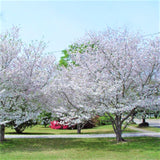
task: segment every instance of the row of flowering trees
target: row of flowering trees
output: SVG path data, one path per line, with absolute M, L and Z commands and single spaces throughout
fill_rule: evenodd
M 43 108 L 54 113 L 57 117 L 61 119 L 61 124 L 73 125 L 77 124 L 79 131 L 86 122 L 97 115 L 107 115 L 112 123 L 113 128 L 116 135 L 117 142 L 123 141 L 122 132 L 125 128 L 135 113 L 141 110 L 159 110 L 160 102 L 160 41 L 159 37 L 152 39 L 147 39 L 139 34 L 131 33 L 126 30 L 115 30 L 108 27 L 105 32 L 89 34 L 78 42 L 71 49 L 67 50 L 67 64 L 63 65 L 56 65 L 55 60 L 53 56 L 44 54 L 45 45 L 41 42 L 32 43 L 28 46 L 20 41 L 18 35 L 18 31 L 15 27 L 11 32 L 1 34 L 0 43 L 0 121 L 14 121 L 16 127 L 28 120 L 36 118 Z
M 160 38 L 158 37 L 152 39 L 148 39 L 139 34 L 131 33 L 126 30 L 116 30 L 109 28 L 104 32 L 96 33 L 91 33 L 89 34 L 78 42 L 68 50 L 65 58 L 68 59 L 68 63 L 61 67 L 54 83 L 51 83 L 50 88 L 48 93 L 50 93 L 48 97 L 52 97 L 52 92 L 57 100 L 53 99 L 52 105 L 54 104 L 53 110 L 59 115 L 64 123 L 79 124 L 79 127 L 89 119 L 90 119 L 96 115 L 107 115 L 110 119 L 118 142 L 123 141 L 122 132 L 134 116 L 136 112 L 146 110 L 159 110 L 160 102 Z

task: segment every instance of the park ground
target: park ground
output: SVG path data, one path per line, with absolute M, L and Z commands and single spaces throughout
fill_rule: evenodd
M 115 138 L 42 138 L 20 138 L 22 139 L 16 138 L 7 138 L 7 140 L 0 145 L 0 160 L 45 160 L 104 160 L 159 160 L 160 154 L 160 138 L 156 137 L 127 137 L 125 142 L 119 143 L 117 144 Z M 49 128 L 39 127 L 41 126 L 35 126 L 35 127 L 27 129 L 23 135 L 38 135 L 36 134 L 43 135 L 45 130 L 47 135 L 59 135 L 68 134 L 75 135 L 77 131 L 73 130 L 68 130 L 64 131 L 60 130 L 53 130 Z M 112 127 L 108 125 L 106 126 L 101 126 L 96 128 L 83 130 L 81 134 L 89 134 L 93 133 L 96 134 L 107 134 L 113 133 Z M 149 127 L 142 129 L 147 132 L 153 132 L 160 133 L 160 128 Z M 6 129 L 6 135 L 13 135 L 13 131 L 9 129 Z M 132 133 L 133 131 L 132 129 L 128 128 L 125 133 Z M 136 125 L 132 125 L 132 127 L 136 128 Z
M 69 138 L 65 139 L 9 139 L 3 144 L 0 145 L 1 149 L 0 152 L 0 156 L 1 160 L 58 160 L 159 160 L 160 154 L 160 139 L 153 137 L 134 137 L 130 138 L 126 138 L 127 141 L 122 143 L 117 144 L 114 138 L 85 138 L 81 139 L 79 138 L 74 139 Z

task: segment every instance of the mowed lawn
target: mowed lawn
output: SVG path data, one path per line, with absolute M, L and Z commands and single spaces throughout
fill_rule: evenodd
M 127 142 L 119 143 L 117 144 L 115 139 L 111 138 L 86 138 L 81 139 L 81 138 L 74 139 L 70 138 L 64 139 L 9 139 L 1 144 L 0 142 L 0 160 L 159 160 L 160 156 L 160 139 L 151 137 L 139 137 L 137 138 L 126 138 Z
M 160 154 L 160 138 L 144 137 L 139 137 L 137 138 L 126 138 L 127 141 L 122 143 L 117 144 L 115 138 L 80 138 L 74 139 L 76 138 L 50 139 L 8 139 L 1 144 L 0 145 L 0 160 L 60 160 L 159 160 Z M 76 130 L 58 130 L 50 129 L 49 127 L 45 128 L 38 125 L 31 128 L 26 129 L 23 134 L 30 134 L 34 135 L 37 134 L 41 135 L 42 134 L 49 134 L 53 135 L 62 134 L 76 134 Z M 83 129 L 81 134 L 94 134 L 109 133 L 113 133 L 112 125 L 106 125 L 104 126 L 100 126 L 90 129 Z M 15 134 L 15 131 L 9 128 L 6 128 L 5 134 Z M 127 129 L 126 132 L 136 132 L 130 129 Z
M 26 130 L 22 133 L 25 134 L 29 134 L 36 135 L 34 134 L 39 135 L 44 134 L 48 135 L 47 134 L 51 135 L 66 134 L 77 134 L 77 130 L 75 128 L 74 130 L 70 129 L 64 129 L 66 130 L 58 129 L 52 129 L 47 126 L 46 128 L 40 125 L 38 125 L 34 126 L 35 127 L 24 129 Z M 113 125 L 105 125 L 103 126 L 99 126 L 89 129 L 82 129 L 82 134 L 101 134 L 114 133 L 112 126 Z M 10 128 L 6 128 L 5 130 L 5 134 L 16 134 L 15 130 Z M 132 130 L 128 128 L 123 132 L 135 132 L 135 130 Z

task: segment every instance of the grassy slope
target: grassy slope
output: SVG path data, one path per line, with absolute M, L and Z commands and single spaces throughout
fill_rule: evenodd
M 160 138 L 142 137 L 138 138 L 126 138 L 127 142 L 117 144 L 115 140 L 116 139 L 108 138 L 82 139 L 10 139 L 6 141 L 2 144 L 0 144 L 0 159 L 3 160 L 60 160 L 158 160 L 160 156 Z

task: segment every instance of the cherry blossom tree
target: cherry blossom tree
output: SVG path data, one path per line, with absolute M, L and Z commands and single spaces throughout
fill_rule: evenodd
M 75 88 L 77 87 L 76 85 L 72 86 L 70 85 L 71 81 L 76 82 L 76 80 L 74 79 L 72 79 L 74 75 L 72 75 L 68 74 L 68 67 L 67 69 L 64 65 L 60 70 L 56 71 L 58 72 L 56 78 L 51 81 L 50 85 L 46 86 L 47 87 L 46 92 L 48 100 L 48 104 L 47 105 L 51 107 L 52 112 L 56 115 L 53 115 L 58 118 L 60 120 L 60 124 L 67 125 L 70 127 L 77 125 L 77 133 L 81 133 L 81 130 L 85 124 L 95 116 L 94 112 L 92 112 L 92 108 L 86 107 L 88 102 L 86 98 L 88 98 L 83 96 L 84 95 L 79 96 L 81 90 L 79 89 L 81 88 Z M 86 102 L 86 106 L 85 104 Z
M 23 124 L 31 120 L 34 121 L 41 112 L 41 110 L 45 108 L 45 96 L 42 90 L 48 83 L 50 79 L 53 75 L 55 68 L 55 58 L 51 55 L 45 53 L 46 44 L 43 42 L 33 41 L 28 45 L 23 42 L 19 39 L 19 34 L 18 36 L 19 30 L 15 27 L 13 27 L 12 30 L 1 34 L 0 45 L 0 121 L 10 121 L 14 127 L 19 132 L 23 131 Z
M 159 109 L 160 103 L 160 41 L 159 37 L 151 38 L 144 37 L 138 33 L 132 33 L 124 29 L 115 30 L 108 27 L 105 32 L 93 33 L 89 33 L 85 38 L 81 39 L 79 43 L 88 44 L 94 44 L 94 47 L 89 46 L 81 52 L 77 51 L 68 55 L 75 64 L 68 62 L 68 67 L 61 67 L 59 70 L 59 76 L 57 76 L 56 81 L 50 86 L 51 91 L 50 94 L 55 96 L 58 101 L 55 106 L 57 106 L 57 113 L 61 114 L 63 121 L 70 123 L 71 119 L 74 123 L 79 123 L 83 121 L 83 116 L 85 119 L 89 119 L 94 115 L 109 115 L 116 136 L 117 142 L 123 141 L 122 134 L 123 130 L 125 129 L 136 111 L 140 110 L 150 109 L 154 110 Z M 57 93 L 53 92 L 57 89 Z M 62 116 L 63 113 L 66 116 Z
M 76 66 L 75 62 L 70 58 L 70 54 L 74 54 L 76 52 L 82 53 L 83 52 L 89 47 L 93 48 L 95 44 L 90 44 L 89 42 L 87 43 L 81 44 L 75 43 L 71 45 L 70 45 L 68 49 L 62 51 L 64 55 L 65 56 L 62 56 L 59 62 L 59 64 L 61 67 L 59 73 L 59 77 L 57 74 L 56 83 L 52 84 L 52 89 L 51 98 L 54 92 L 56 99 L 60 99 L 58 101 L 54 99 L 51 105 L 54 104 L 54 106 L 58 106 L 54 109 L 54 113 L 56 113 L 57 117 L 59 117 L 62 124 L 67 124 L 70 126 L 77 126 L 77 134 L 81 133 L 81 129 L 88 123 L 93 123 L 92 120 L 96 115 L 94 114 L 95 112 L 81 104 L 84 100 L 81 99 L 86 98 L 85 102 L 86 104 L 87 100 L 86 97 L 75 97 L 79 92 L 78 88 L 73 90 L 72 86 L 68 86 L 68 81 L 71 81 L 71 79 L 68 75 L 69 63 L 71 63 Z M 61 71 L 63 70 L 64 72 Z M 75 91 L 76 93 L 73 92 Z M 70 95 L 69 97 L 67 96 Z

